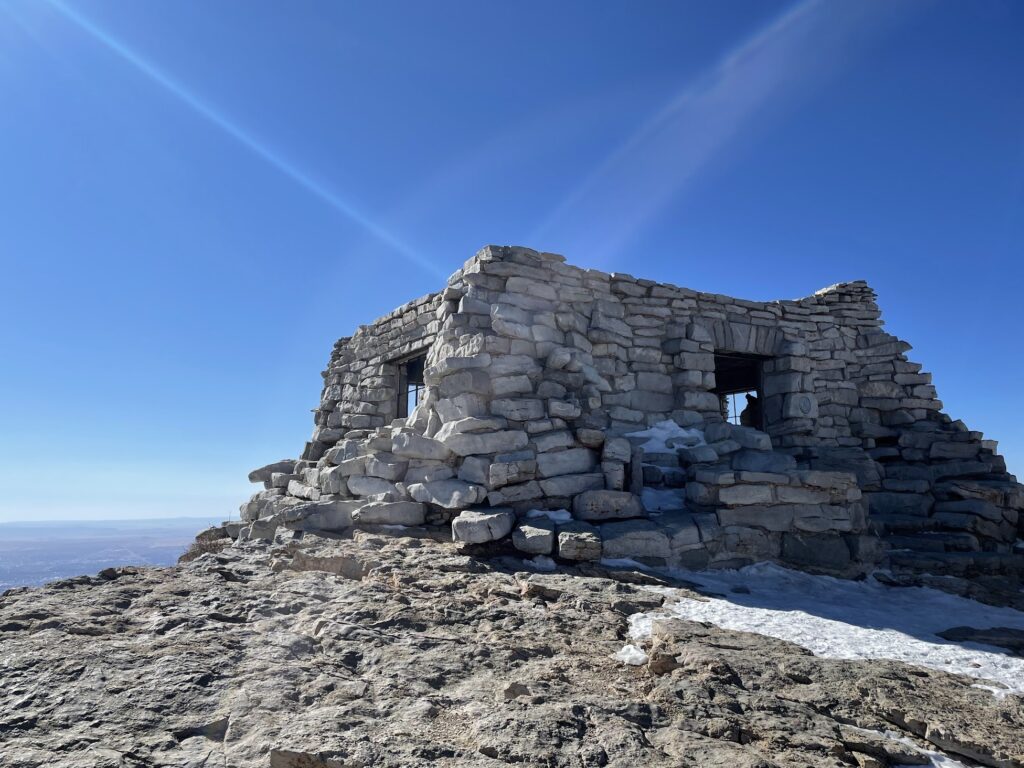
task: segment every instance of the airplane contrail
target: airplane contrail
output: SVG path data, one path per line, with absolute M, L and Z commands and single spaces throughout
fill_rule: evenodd
M 277 170 L 359 225 L 379 240 L 407 259 L 436 276 L 448 277 L 440 268 L 390 232 L 287 161 L 191 93 L 182 85 L 155 67 L 92 21 L 60 0 L 48 0 L 49 4 L 63 16 L 188 106 Z
M 689 188 L 712 161 L 723 155 L 737 138 L 757 127 L 768 107 L 793 102 L 822 84 L 832 71 L 848 66 L 857 48 L 897 21 L 906 9 L 883 4 L 839 4 L 816 0 L 799 0 L 726 52 L 714 65 L 691 80 L 661 108 L 639 123 L 635 130 L 596 164 L 546 216 L 533 232 L 532 242 L 557 234 L 577 251 L 588 253 L 594 264 L 612 260 L 626 243 L 665 210 L 682 190 Z

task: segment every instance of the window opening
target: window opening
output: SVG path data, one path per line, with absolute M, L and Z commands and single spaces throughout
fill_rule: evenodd
M 424 392 L 424 371 L 426 359 L 426 354 L 421 354 L 398 363 L 399 375 L 397 418 L 406 418 L 420 402 Z
M 722 353 L 714 355 L 716 380 L 715 394 L 719 396 L 721 412 L 723 419 L 733 424 L 753 427 L 760 430 L 764 430 L 762 379 L 762 369 L 763 357 L 736 353 Z

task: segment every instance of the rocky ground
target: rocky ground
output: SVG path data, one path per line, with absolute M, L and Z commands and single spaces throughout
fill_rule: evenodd
M 447 544 L 358 533 L 350 540 L 306 539 L 269 548 L 256 542 L 208 554 L 176 568 L 122 568 L 32 589 L 12 590 L 0 597 L 0 765 L 7 767 L 268 766 L 275 768 L 347 768 L 351 766 L 703 766 L 883 766 L 930 763 L 922 749 L 940 750 L 967 764 L 1024 765 L 1024 705 L 1019 697 L 996 698 L 969 679 L 895 663 L 824 660 L 784 641 L 677 620 L 657 624 L 644 666 L 631 667 L 612 658 L 628 639 L 628 615 L 657 608 L 663 599 L 637 574 L 524 573 L 522 562 L 473 558 Z M 684 599 L 702 599 L 697 592 L 683 591 Z

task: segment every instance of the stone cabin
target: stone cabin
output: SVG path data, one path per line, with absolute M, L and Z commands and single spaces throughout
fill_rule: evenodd
M 910 345 L 884 331 L 873 291 L 862 281 L 834 285 L 797 301 L 754 302 L 570 266 L 562 257 L 519 247 L 487 246 L 452 276 L 442 291 L 417 299 L 334 344 L 311 439 L 297 460 L 280 461 L 250 473 L 264 487 L 243 505 L 233 532 L 244 538 L 272 538 L 277 527 L 343 533 L 354 527 L 451 538 L 467 544 L 513 549 L 542 569 L 561 561 L 632 559 L 651 566 L 734 567 L 765 560 L 837 575 L 855 575 L 876 568 L 968 578 L 1017 578 L 1024 557 L 1017 551 L 1024 494 L 992 443 L 944 413 L 928 374 L 905 357 Z

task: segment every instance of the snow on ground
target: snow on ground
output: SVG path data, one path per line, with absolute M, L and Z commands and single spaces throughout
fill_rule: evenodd
M 933 768 L 969 768 L 966 764 L 949 757 L 943 753 L 931 750 L 923 749 L 912 740 L 894 731 L 877 732 L 859 728 L 854 728 L 866 733 L 883 736 L 891 740 L 896 741 L 913 748 L 920 754 L 930 760 L 929 765 Z M 895 766 L 895 768 L 904 768 L 904 766 Z
M 533 558 L 528 560 L 524 560 L 525 563 L 531 563 L 536 570 L 544 572 L 551 572 L 556 570 L 557 565 L 553 559 L 544 555 L 537 555 Z
M 534 509 L 527 512 L 527 518 L 535 519 L 543 517 L 547 518 L 555 523 L 566 523 L 572 521 L 573 517 L 569 511 L 564 509 L 554 510 L 542 510 Z
M 639 447 L 646 453 L 674 453 L 677 448 L 684 447 L 693 447 L 705 444 L 703 432 L 698 429 L 688 429 L 681 427 L 672 420 L 667 420 L 657 423 L 647 429 L 626 434 L 625 437 L 646 438 L 646 441 Z
M 728 629 L 757 633 L 793 642 L 826 659 L 888 659 L 972 677 L 982 682 L 977 685 L 1000 696 L 1009 693 L 1024 695 L 1024 658 L 1016 658 L 1001 649 L 980 644 L 951 642 L 938 637 L 936 633 L 956 626 L 1024 628 L 1024 613 L 1008 608 L 994 607 L 932 589 L 889 587 L 873 579 L 854 581 L 814 575 L 762 563 L 731 571 L 673 571 L 671 575 L 699 585 L 702 590 L 724 595 L 703 601 L 684 598 L 667 604 L 661 612 L 630 616 L 631 637 L 635 642 L 649 636 L 654 619 L 674 617 L 710 623 Z M 677 591 L 670 588 L 651 588 L 670 596 Z
M 611 656 L 615 659 L 625 664 L 632 666 L 640 666 L 646 664 L 648 660 L 648 655 L 640 648 L 632 644 L 628 644 Z

